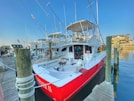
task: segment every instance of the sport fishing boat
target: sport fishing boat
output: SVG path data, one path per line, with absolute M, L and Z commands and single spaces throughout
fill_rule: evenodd
M 104 69 L 106 53 L 102 50 L 100 51 L 101 45 L 102 47 L 102 42 L 100 37 L 96 30 L 97 26 L 91 22 L 87 20 L 82 20 L 75 22 L 68 26 L 66 28 L 67 31 L 71 31 L 72 33 L 73 34 L 69 33 L 68 36 L 70 36 L 70 40 L 62 45 L 59 50 L 58 46 L 55 50 L 59 53 L 63 54 L 64 52 L 64 55 L 60 55 L 59 57 L 55 58 L 51 57 L 48 61 L 44 61 L 39 63 L 33 64 L 33 69 L 37 83 L 40 87 L 43 92 L 49 96 L 52 100 L 57 101 L 67 101 L 69 100 L 88 84 L 92 83 L 91 79 L 92 80 L 103 67 Z M 51 55 L 53 53 L 48 53 Z
M 65 54 L 61 54 L 60 51 L 61 50 L 63 45 L 67 43 L 67 40 L 65 35 L 60 32 L 56 32 L 54 33 L 49 34 L 45 37 L 47 38 L 42 39 L 38 39 L 38 41 L 30 43 L 30 47 L 32 62 L 35 63 L 43 61 L 47 61 L 51 59 L 52 58 L 50 57 L 56 58 L 60 56 Z M 51 52 L 51 56 L 50 55 L 50 50 Z

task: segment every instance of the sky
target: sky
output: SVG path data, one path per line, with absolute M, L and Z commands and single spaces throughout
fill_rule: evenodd
M 46 35 L 52 33 L 56 32 L 60 32 L 65 33 L 65 26 L 66 26 L 75 21 L 85 19 L 91 21 L 95 23 L 94 16 L 93 18 L 92 10 L 88 7 L 89 1 L 92 5 L 94 14 L 96 15 L 95 0 L 0 0 L 0 46 L 3 45 L 9 45 L 12 43 L 20 43 L 25 44 L 23 43 L 35 41 L 40 38 L 45 38 Z M 131 37 L 134 38 L 134 5 L 134 0 L 98 0 L 98 21 L 101 33 L 104 39 L 104 41 L 106 36 L 125 34 L 130 34 Z

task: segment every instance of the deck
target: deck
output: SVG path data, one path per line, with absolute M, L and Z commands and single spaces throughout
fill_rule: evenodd
M 105 81 L 101 83 L 102 84 L 97 85 L 93 88 L 92 93 L 83 100 L 85 101 L 114 101 L 114 97 L 113 86 L 112 84 Z
M 4 57 L 1 59 L 0 57 L 0 61 L 4 63 L 5 65 L 6 63 L 6 67 L 4 71 L 5 72 L 1 72 L 0 75 L 0 79 L 1 77 L 0 82 L 0 83 L 2 87 L 3 97 L 4 97 L 4 101 L 19 101 L 19 99 L 15 85 L 16 78 L 16 74 L 14 70 L 15 70 L 15 62 L 13 57 Z M 8 67 L 12 68 L 11 69 L 7 68 Z

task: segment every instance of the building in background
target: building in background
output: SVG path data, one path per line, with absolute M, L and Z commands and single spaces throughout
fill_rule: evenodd
M 134 44 L 133 39 L 132 41 L 129 34 L 124 35 L 126 34 L 123 35 L 117 35 L 112 37 L 112 45 L 113 49 L 115 47 L 122 49 L 130 49 L 128 50 L 132 49 L 133 51 L 134 47 Z

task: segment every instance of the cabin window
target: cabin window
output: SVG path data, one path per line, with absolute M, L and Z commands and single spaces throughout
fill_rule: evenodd
M 83 53 L 83 46 L 81 45 L 75 45 L 74 48 L 74 55 L 75 59 L 82 59 Z
M 69 48 L 69 52 L 73 52 L 72 47 L 71 45 Z
M 66 48 L 63 48 L 62 51 L 66 51 Z
M 85 46 L 85 53 L 92 53 L 92 47 L 90 46 Z
M 17 48 L 23 48 L 23 46 L 21 45 L 11 45 L 12 47 L 16 49 Z

